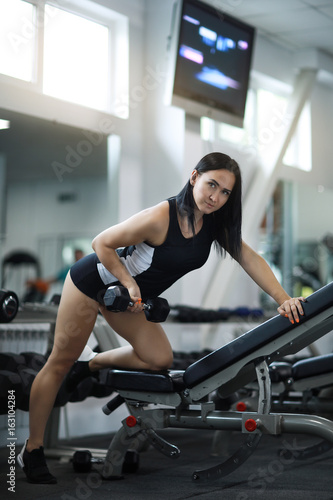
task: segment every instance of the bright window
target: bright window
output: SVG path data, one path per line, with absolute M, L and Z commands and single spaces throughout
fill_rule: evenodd
M 253 124 L 255 104 L 255 92 L 250 89 L 248 93 L 244 119 L 244 127 L 242 128 L 234 126 L 224 123 L 218 122 L 206 117 L 201 117 L 201 136 L 203 140 L 209 141 L 213 141 L 216 139 L 236 145 L 241 146 L 245 146 L 251 144 L 251 137 L 250 135 L 253 129 Z
M 288 126 L 292 117 L 288 115 L 287 108 L 288 98 L 266 90 L 258 89 L 257 124 L 258 152 L 268 146 L 274 141 L 275 134 L 279 134 Z M 312 167 L 311 136 L 311 121 L 310 106 L 308 103 L 303 109 L 301 114 L 294 134 L 289 144 L 285 155 L 283 159 L 284 164 L 307 171 L 311 171 Z
M 43 92 L 48 95 L 100 110 L 106 110 L 108 106 L 109 94 L 108 78 L 109 74 L 109 31 L 107 27 L 97 23 L 46 4 L 45 9 L 44 46 L 44 69 Z
M 128 18 L 121 14 L 90 0 L 29 0 L 0 0 L 0 79 L 6 81 L 9 77 L 17 79 L 16 84 L 24 88 L 59 99 L 114 114 L 122 118 L 128 118 L 129 112 L 129 47 Z
M 0 0 L 0 44 L 1 48 L 0 67 L 0 73 L 29 82 L 33 82 L 35 69 L 36 37 L 35 7 L 30 3 L 19 0 Z
M 260 158 L 274 151 L 273 145 L 276 138 L 288 128 L 291 117 L 287 112 L 288 97 L 266 89 L 249 89 L 244 122 L 244 128 L 238 128 L 227 124 L 215 122 L 207 118 L 201 118 L 201 136 L 203 140 L 210 141 L 220 140 L 241 147 L 251 147 Z M 283 160 L 285 165 L 301 169 L 305 171 L 312 171 L 311 126 L 311 112 L 310 105 L 306 104 L 299 119 L 295 132 L 290 142 Z
M 284 157 L 283 162 L 287 165 L 306 171 L 312 171 L 312 154 L 311 131 L 311 107 L 309 102 L 304 107 L 299 120 L 297 128 Z

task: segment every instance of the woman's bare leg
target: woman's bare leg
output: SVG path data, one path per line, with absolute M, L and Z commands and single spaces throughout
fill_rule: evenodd
M 140 369 L 161 370 L 171 367 L 173 355 L 171 346 L 167 337 L 163 329 L 160 324 L 147 321 L 143 312 L 139 313 L 132 313 L 128 311 L 121 313 L 112 313 L 104 308 L 100 308 L 103 315 L 113 329 L 122 337 L 129 342 L 130 346 L 121 347 L 98 354 L 89 362 L 89 366 L 92 371 L 108 367 L 115 367 L 133 369 Z
M 30 434 L 27 446 L 28 452 L 43 445 L 45 428 L 56 398 L 59 389 L 64 378 L 83 350 L 94 327 L 98 311 L 98 304 L 79 291 L 73 283 L 69 275 L 67 276 L 64 286 L 57 316 L 53 349 L 46 363 L 35 379 L 31 388 L 29 412 Z
M 54 346 L 46 364 L 36 377 L 31 389 L 30 400 L 30 435 L 27 446 L 27 452 L 43 445 L 45 427 L 63 379 L 82 352 L 94 327 L 99 307 L 98 303 L 83 294 L 76 288 L 69 275 L 64 285 L 56 323 Z M 109 367 L 118 367 L 132 369 L 142 369 L 159 370 L 169 368 L 172 362 L 172 349 L 165 333 L 160 324 L 147 322 L 144 313 L 132 313 L 127 311 L 122 313 L 113 313 L 101 307 L 103 315 L 114 330 L 127 341 L 130 345 L 98 354 L 89 362 L 89 369 L 93 371 Z

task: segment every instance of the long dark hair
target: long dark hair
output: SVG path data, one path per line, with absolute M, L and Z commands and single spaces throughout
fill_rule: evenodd
M 212 170 L 220 170 L 224 169 L 234 174 L 235 178 L 235 183 L 231 193 L 226 204 L 217 211 L 204 217 L 210 217 L 212 221 L 213 235 L 213 239 L 218 252 L 224 255 L 227 251 L 234 259 L 239 260 L 241 249 L 242 200 L 242 185 L 240 168 L 237 162 L 227 155 L 219 152 L 214 152 L 206 155 L 199 161 L 195 168 L 199 175 Z M 194 212 L 195 204 L 193 196 L 193 187 L 189 180 L 184 187 L 176 197 L 177 206 L 180 216 L 187 217 L 189 226 L 195 235 L 194 220 Z

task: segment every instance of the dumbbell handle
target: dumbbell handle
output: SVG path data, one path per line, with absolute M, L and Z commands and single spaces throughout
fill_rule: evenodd
M 114 287 L 109 287 L 109 290 L 118 290 L 122 289 L 126 294 L 128 294 L 129 301 L 128 302 L 128 307 L 131 307 L 135 305 L 135 301 L 134 303 L 131 299 L 130 301 L 129 295 L 127 289 L 124 288 L 126 287 L 112 286 Z M 151 305 L 148 305 L 143 303 L 143 309 L 148 310 L 150 310 L 151 309 Z M 139 302 L 141 302 L 141 299 L 139 299 Z M 116 295 L 115 293 L 115 297 L 116 299 Z
M 141 298 L 138 302 L 142 303 L 144 311 L 145 310 L 151 310 L 152 306 L 141 302 Z M 129 307 L 131 307 L 135 305 L 136 304 L 132 301 L 129 302 Z
M 118 394 L 115 398 L 111 399 L 108 403 L 103 406 L 102 410 L 104 414 L 109 415 L 125 402 L 124 398 Z

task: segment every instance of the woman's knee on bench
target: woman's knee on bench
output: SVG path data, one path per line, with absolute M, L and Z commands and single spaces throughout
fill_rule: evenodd
M 173 359 L 172 349 L 171 352 L 161 352 L 154 354 L 156 355 L 151 355 L 154 353 L 149 353 L 149 358 L 144 360 L 147 363 L 148 367 L 147 369 L 154 371 L 159 371 L 166 370 L 172 367 Z

